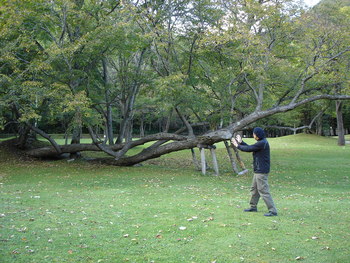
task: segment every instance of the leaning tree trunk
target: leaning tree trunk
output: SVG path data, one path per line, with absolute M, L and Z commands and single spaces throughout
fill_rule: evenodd
M 337 121 L 338 139 L 338 145 L 340 146 L 344 146 L 345 144 L 345 137 L 344 126 L 342 112 L 342 102 L 340 101 L 336 101 L 336 109 Z

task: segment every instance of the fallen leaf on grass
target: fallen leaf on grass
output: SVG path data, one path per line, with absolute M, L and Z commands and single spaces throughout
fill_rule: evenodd
M 294 259 L 296 260 L 303 260 L 305 258 L 303 257 L 299 256 Z
M 26 232 L 27 231 L 27 227 L 23 227 L 23 228 L 18 229 L 18 232 Z
M 210 217 L 204 220 L 201 221 L 203 222 L 213 221 L 215 219 L 212 217 Z
M 179 227 L 180 230 L 186 230 L 187 228 L 183 226 Z
M 188 217 L 187 221 L 192 221 L 199 218 L 197 216 L 193 216 L 189 218 Z
M 88 245 L 84 244 L 81 244 L 77 247 L 82 248 L 88 248 Z

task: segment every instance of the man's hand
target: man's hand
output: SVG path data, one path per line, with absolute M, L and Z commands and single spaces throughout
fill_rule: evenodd
M 236 139 L 235 138 L 231 138 L 231 143 L 236 147 L 238 147 L 238 143 Z
M 238 134 L 237 136 L 236 134 L 236 139 L 239 144 L 242 143 L 242 137 Z

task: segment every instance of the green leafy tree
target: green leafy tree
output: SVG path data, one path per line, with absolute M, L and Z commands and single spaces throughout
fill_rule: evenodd
M 31 150 L 28 154 L 35 156 L 55 155 L 90 150 L 101 150 L 113 156 L 116 165 L 131 165 L 175 151 L 211 144 L 230 139 L 234 133 L 268 117 L 293 110 L 304 105 L 324 99 L 333 100 L 348 100 L 346 64 L 349 48 L 348 41 L 342 37 L 348 31 L 346 10 L 332 20 L 320 19 L 318 13 L 307 12 L 291 1 L 260 1 L 254 0 L 222 1 L 108 1 L 22 1 L 8 0 L 2 9 L 6 18 L 1 23 L 1 74 L 5 90 L 1 95 L 1 103 L 14 112 L 14 120 L 48 139 L 52 147 Z M 40 122 L 44 115 L 54 121 L 61 121 L 64 117 L 77 132 L 85 127 L 89 132 L 94 143 L 90 145 L 82 144 L 59 146 L 44 130 L 46 123 Z M 149 121 L 166 117 L 180 127 L 170 134 L 170 121 L 161 133 L 148 135 L 138 140 L 129 140 L 135 117 L 140 118 L 144 111 L 150 114 Z M 106 128 L 111 146 L 99 140 L 93 128 L 100 125 Z M 129 149 L 151 141 L 156 142 L 135 155 L 127 156 Z M 115 145 L 111 140 L 113 133 L 113 124 L 120 129 Z M 199 123 L 205 127 L 204 134 L 197 134 L 194 129 Z

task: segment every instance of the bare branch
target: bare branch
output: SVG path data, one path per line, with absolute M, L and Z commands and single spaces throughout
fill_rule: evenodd
M 188 131 L 190 137 L 193 137 L 194 135 L 193 129 L 192 128 L 190 124 L 186 119 L 181 113 L 178 108 L 179 107 L 175 107 L 175 109 L 177 113 L 185 125 Z
M 266 126 L 264 127 L 271 128 L 281 129 L 293 131 L 294 135 L 298 130 L 307 129 L 311 129 L 313 124 L 318 117 L 322 114 L 323 114 L 324 111 L 321 111 L 313 118 L 309 125 L 306 125 L 298 127 L 290 127 L 282 126 L 272 125 Z
M 251 89 L 254 94 L 256 100 L 258 103 L 259 97 L 256 91 L 253 86 L 252 86 L 247 78 L 247 76 L 248 75 L 244 74 L 244 79 L 249 88 Z

